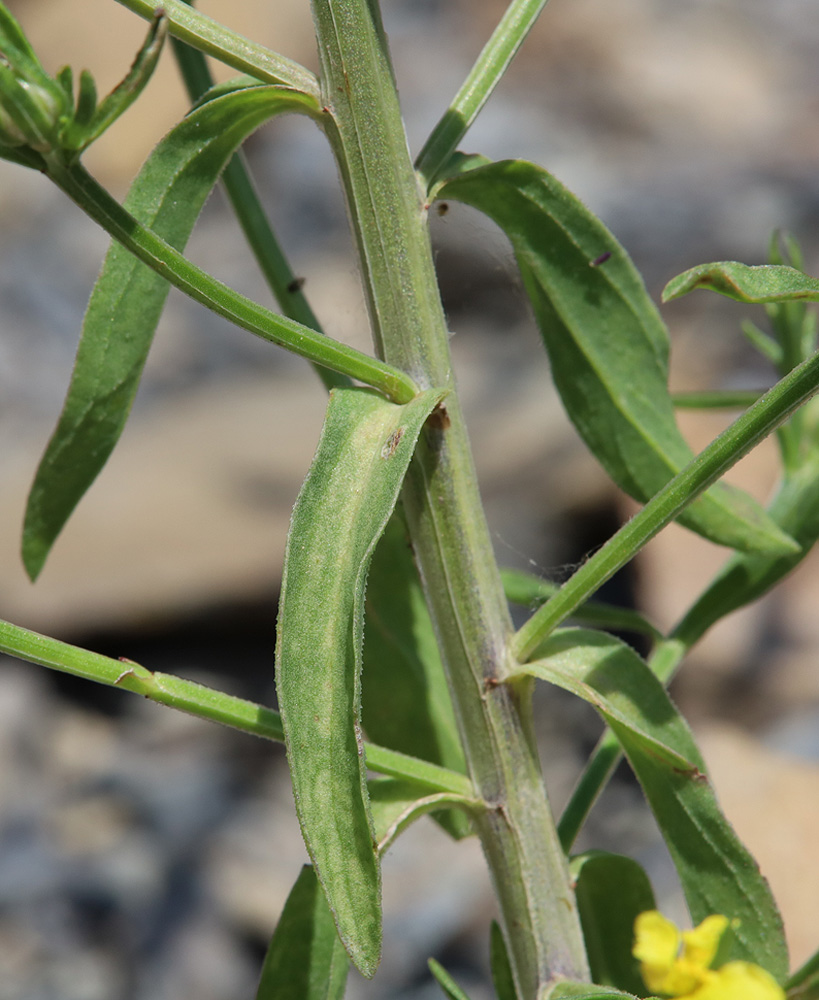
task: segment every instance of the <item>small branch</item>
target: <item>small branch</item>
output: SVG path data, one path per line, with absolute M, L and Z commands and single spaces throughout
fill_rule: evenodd
M 526 662 L 541 642 L 564 620 L 618 570 L 634 557 L 641 547 L 679 514 L 682 510 L 819 390 L 819 352 L 790 372 L 722 433 L 661 490 L 566 582 L 557 594 L 537 611 L 515 635 L 513 649 L 519 662 Z
M 152 671 L 134 662 L 107 657 L 0 620 L 0 653 L 99 683 L 141 695 L 157 703 L 275 742 L 285 741 L 280 716 L 274 710 L 258 704 L 176 676 Z M 437 765 L 366 742 L 364 746 L 368 767 L 373 771 L 413 782 L 426 788 L 475 799 L 474 787 L 467 777 Z
M 200 269 L 132 216 L 78 164 L 67 167 L 55 159 L 47 165 L 50 178 L 96 222 L 137 257 L 173 285 L 202 305 L 261 338 L 283 347 L 319 365 L 346 375 L 378 390 L 395 402 L 406 403 L 417 394 L 417 387 L 411 378 L 400 370 L 323 335 L 303 325 L 271 311 L 243 296 Z
M 170 32 L 172 36 L 240 71 L 252 75 L 264 82 L 292 87 L 318 97 L 319 85 L 315 75 L 298 63 L 247 39 L 192 8 L 182 0 L 116 0 L 122 5 L 147 20 L 153 19 L 160 10 L 168 17 Z
M 504 75 L 509 65 L 549 0 L 512 0 L 505 13 L 449 107 L 435 127 L 417 159 L 416 167 L 427 190 L 454 151 Z

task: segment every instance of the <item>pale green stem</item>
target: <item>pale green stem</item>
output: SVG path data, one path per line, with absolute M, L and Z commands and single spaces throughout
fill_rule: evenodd
M 437 124 L 416 160 L 416 167 L 427 192 L 491 95 L 549 0 L 512 0 L 499 23 L 449 107 Z
M 288 86 L 318 97 L 319 87 L 315 75 L 298 63 L 242 36 L 194 9 L 182 0 L 116 0 L 122 5 L 147 20 L 152 20 L 160 10 L 168 18 L 171 35 L 241 72 L 254 76 L 263 82 Z
M 284 738 L 280 715 L 272 709 L 176 676 L 153 671 L 131 661 L 113 659 L 0 620 L 0 652 L 30 662 L 89 680 L 139 694 L 157 703 L 272 741 L 283 742 Z M 373 771 L 413 782 L 428 789 L 474 799 L 474 788 L 468 778 L 440 766 L 369 743 L 364 743 L 367 765 Z
M 568 580 L 556 595 L 539 609 L 515 635 L 514 651 L 519 662 L 525 662 L 548 635 L 608 579 L 637 553 L 644 544 L 670 522 L 694 499 L 819 390 L 819 352 L 790 372 L 722 433 L 660 491 Z
M 478 493 L 469 445 L 455 392 L 447 398 L 447 413 L 424 431 L 403 494 L 413 546 L 442 652 L 471 777 L 488 810 L 476 822 L 498 896 L 507 944 L 521 1000 L 542 996 L 557 978 L 588 979 L 588 967 L 574 897 L 545 793 L 532 737 L 529 699 L 509 685 L 497 682 L 506 668 L 511 625 Z M 425 198 L 411 164 L 383 30 L 375 0 L 312 0 L 322 68 L 322 101 L 331 121 L 325 125 L 339 164 L 359 251 L 377 350 L 388 362 L 408 372 L 421 386 L 453 386 L 447 327 L 440 302 L 427 229 Z
M 416 395 L 417 385 L 401 371 L 342 344 L 286 317 L 276 314 L 236 292 L 203 271 L 134 218 L 78 164 L 67 167 L 55 159 L 49 163 L 48 173 L 51 179 L 94 220 L 131 252 L 173 285 L 207 308 L 263 339 L 283 347 L 315 363 L 339 372 L 379 390 L 396 403 L 406 403 Z

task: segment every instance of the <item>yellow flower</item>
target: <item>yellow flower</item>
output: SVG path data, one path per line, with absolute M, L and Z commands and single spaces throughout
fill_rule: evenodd
M 764 969 L 751 963 L 737 961 L 728 963 L 717 970 L 711 969 L 723 934 L 729 925 L 728 919 L 721 915 L 708 916 L 696 929 L 681 932 L 657 911 L 648 911 L 639 915 L 635 924 L 635 942 L 633 954 L 640 961 L 643 980 L 650 991 L 685 1000 L 784 1000 L 784 992 Z

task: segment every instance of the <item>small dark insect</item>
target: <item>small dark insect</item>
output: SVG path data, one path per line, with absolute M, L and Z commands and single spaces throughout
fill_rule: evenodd
M 590 262 L 590 267 L 597 267 L 601 265 L 609 259 L 612 255 L 611 251 L 607 251 L 602 254 Z
M 449 204 L 445 202 L 440 202 L 437 207 L 437 211 L 438 215 L 442 217 L 448 213 L 449 209 Z
M 389 437 L 382 448 L 380 456 L 384 459 L 389 459 L 394 455 L 404 433 L 404 428 L 398 427 Z
M 287 287 L 287 291 L 292 294 L 300 291 L 303 287 L 306 281 L 305 277 L 296 277 L 289 283 Z

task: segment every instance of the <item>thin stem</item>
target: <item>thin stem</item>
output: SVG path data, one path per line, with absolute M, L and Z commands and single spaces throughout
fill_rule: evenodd
M 320 333 L 322 329 L 301 288 L 303 280 L 295 275 L 277 238 L 256 190 L 244 154 L 240 150 L 231 159 L 223 172 L 221 179 L 245 237 L 264 276 L 284 315 Z M 204 54 L 175 38 L 172 41 L 176 58 L 191 101 L 196 102 L 214 83 Z M 313 366 L 327 389 L 350 384 L 350 379 L 322 366 Z
M 315 363 L 339 372 L 379 390 L 395 402 L 406 403 L 415 396 L 418 386 L 401 371 L 285 317 L 276 314 L 236 292 L 203 271 L 134 218 L 78 164 L 67 167 L 56 161 L 49 164 L 49 177 L 93 219 L 136 256 L 172 284 L 209 309 L 261 338 L 283 347 Z
M 544 789 L 532 733 L 530 701 L 515 686 L 498 683 L 507 665 L 511 625 L 478 492 L 472 457 L 455 391 L 446 399 L 447 418 L 424 430 L 404 487 L 403 498 L 411 538 L 444 663 L 469 770 L 486 812 L 475 820 L 494 883 L 517 989 L 521 1000 L 535 1000 L 558 978 L 584 979 L 589 976 L 580 925 L 570 879 Z M 388 52 L 376 0 L 312 0 L 322 68 L 322 104 L 328 111 L 326 129 L 339 164 L 357 243 L 378 354 L 412 375 L 420 385 L 453 385 L 447 328 L 437 285 L 427 227 L 425 198 L 411 164 Z
M 319 86 L 315 75 L 298 63 L 242 36 L 192 8 L 182 0 L 116 0 L 122 5 L 147 20 L 152 20 L 160 10 L 168 18 L 171 35 L 240 71 L 251 75 L 264 82 L 289 86 L 318 97 Z
M 753 404 L 767 391 L 759 388 L 759 390 L 716 390 L 692 391 L 672 393 L 672 402 L 676 408 L 685 409 L 745 409 Z
M 589 601 L 577 609 L 572 617 L 577 621 L 599 628 L 628 632 L 648 636 L 655 640 L 663 637 L 656 627 L 638 612 L 632 609 L 597 601 Z M 532 609 L 540 606 L 553 597 L 560 590 L 560 585 L 518 570 L 501 569 L 501 577 L 507 599 L 511 602 Z
M 132 661 L 110 658 L 0 620 L 0 652 L 30 662 L 112 687 L 117 687 L 145 697 L 157 703 L 275 742 L 284 742 L 281 717 L 274 710 L 258 704 L 176 676 L 152 671 Z M 467 777 L 440 766 L 369 743 L 364 743 L 367 765 L 373 771 L 408 780 L 430 789 L 474 798 L 474 788 Z
M 512 0 L 505 13 L 452 102 L 433 130 L 416 161 L 416 166 L 427 191 L 497 86 L 517 52 L 549 0 Z
M 606 727 L 584 769 L 558 822 L 558 831 L 562 847 L 566 853 L 570 853 L 575 841 L 593 806 L 613 774 L 623 756 L 619 742 L 611 729 Z M 652 670 L 664 684 L 668 683 L 689 647 L 671 637 L 658 645 L 649 661 Z
M 608 579 L 637 553 L 643 545 L 673 519 L 693 500 L 819 390 L 819 352 L 789 373 L 723 432 L 661 490 L 566 582 L 558 593 L 532 616 L 517 633 L 514 639 L 514 652 L 520 662 L 525 662 L 549 634 Z

